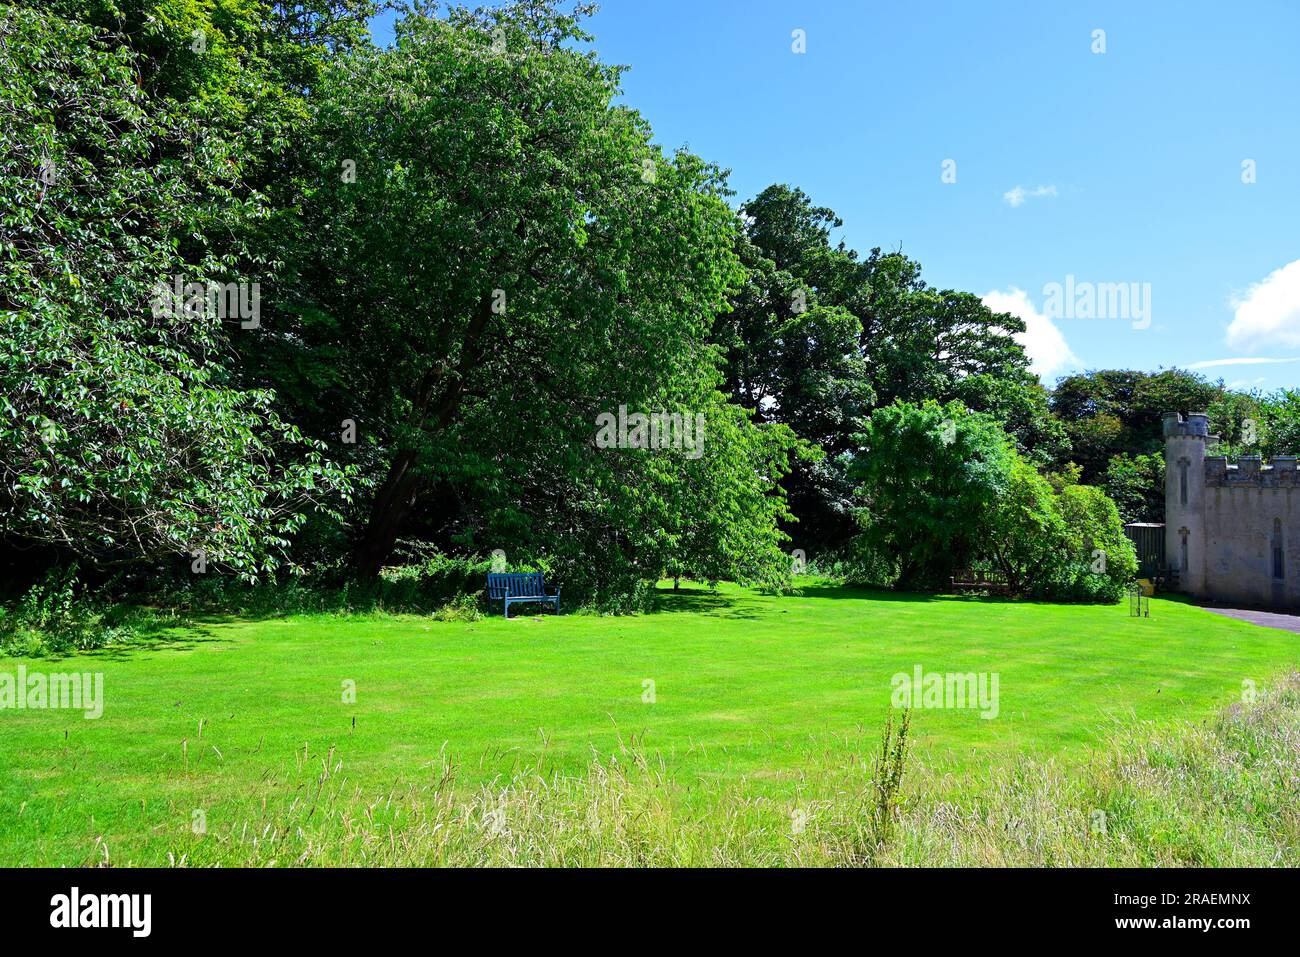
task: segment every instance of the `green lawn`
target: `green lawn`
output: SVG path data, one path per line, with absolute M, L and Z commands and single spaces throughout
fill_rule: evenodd
M 640 617 L 551 616 L 448 624 L 415 617 L 304 617 L 213 623 L 151 643 L 55 661 L 0 659 L 0 670 L 103 671 L 106 709 L 98 721 L 70 711 L 0 711 L 0 864 L 90 861 L 102 835 L 115 863 L 159 863 L 186 839 L 193 808 L 203 808 L 211 827 L 280 786 L 301 765 L 343 764 L 350 782 L 378 793 L 398 782 L 430 776 L 449 754 L 467 783 L 503 778 L 521 766 L 581 772 L 592 756 L 632 739 L 661 758 L 679 783 L 742 775 L 775 794 L 791 792 L 810 757 L 848 760 L 884 721 L 895 672 L 997 672 L 1000 685 L 1000 716 L 984 721 L 975 710 L 923 710 L 913 717 L 920 758 L 931 770 L 963 775 L 1026 753 L 1081 760 L 1117 721 L 1202 720 L 1240 695 L 1244 678 L 1259 682 L 1300 661 L 1300 636 L 1233 621 L 1182 603 L 1153 599 L 1150 619 L 1130 619 L 1127 609 L 901 596 L 808 585 L 800 597 L 770 598 L 735 586 L 662 592 L 663 611 Z M 355 681 L 356 703 L 343 702 L 343 682 Z M 654 681 L 654 703 L 643 702 L 646 679 Z

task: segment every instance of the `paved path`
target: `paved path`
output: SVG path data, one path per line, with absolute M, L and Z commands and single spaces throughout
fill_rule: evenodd
M 1300 615 L 1285 614 L 1272 612 L 1202 606 L 1208 611 L 1261 626 L 1275 628 L 1300 633 Z

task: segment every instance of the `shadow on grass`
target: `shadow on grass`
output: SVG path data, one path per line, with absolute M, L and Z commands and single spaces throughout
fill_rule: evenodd
M 753 600 L 747 597 L 736 597 L 725 595 L 699 585 L 678 590 L 660 588 L 656 589 L 653 613 L 674 614 L 688 613 L 712 615 L 718 617 L 758 620 L 762 616 L 751 608 Z
M 929 602 L 937 600 L 937 596 L 922 593 L 900 592 L 866 586 L 837 585 L 830 583 L 796 586 L 793 597 L 802 597 L 826 599 L 847 599 L 898 602 Z
M 907 603 L 946 603 L 984 605 L 989 604 L 1021 604 L 1040 603 L 1030 599 L 974 594 L 934 594 L 896 591 L 868 586 L 838 585 L 827 581 L 796 586 L 790 595 L 771 594 L 767 596 L 779 602 L 784 597 Z M 656 589 L 655 613 L 690 613 L 722 615 L 726 617 L 757 619 L 763 616 L 752 608 L 758 600 L 748 595 L 736 596 L 723 594 L 691 582 L 678 591 L 664 586 Z
M 224 641 L 208 626 L 223 624 L 240 620 L 237 615 L 210 613 L 193 613 L 169 618 L 151 617 L 147 622 L 135 624 L 131 635 L 100 648 L 52 652 L 34 657 L 30 660 L 53 662 L 75 660 L 93 660 L 126 661 L 145 654 L 163 651 L 188 651 L 200 645 Z
M 954 594 L 903 592 L 867 586 L 833 585 L 828 583 L 795 587 L 795 596 L 828 599 L 851 599 L 884 602 L 924 603 L 993 604 L 1028 604 L 1041 603 L 1032 599 L 976 594 Z
M 205 615 L 174 623 L 162 624 L 142 630 L 130 637 L 102 648 L 81 652 L 78 657 L 118 661 L 129 660 L 142 654 L 163 651 L 184 651 L 191 650 L 199 645 L 223 641 L 206 626 L 237 620 L 232 616 Z
M 133 634 L 103 648 L 44 654 L 32 660 L 57 661 L 80 658 L 120 661 L 159 651 L 187 651 L 204 644 L 226 641 L 212 627 L 237 622 L 259 622 L 312 614 L 365 618 L 384 610 L 369 608 L 313 608 L 290 604 L 284 607 L 246 607 L 224 611 L 212 609 L 171 610 L 136 606 L 120 618 L 116 624 L 131 624 Z M 993 605 L 1026 604 L 1060 604 L 1031 599 L 973 594 L 935 594 L 894 591 L 876 587 L 843 585 L 824 580 L 807 580 L 788 595 L 748 591 L 729 595 L 697 582 L 685 582 L 679 590 L 666 585 L 655 588 L 652 614 L 692 614 L 731 619 L 757 621 L 770 616 L 774 602 L 778 607 L 782 598 L 848 599 L 883 603 Z M 1183 605 L 1202 604 L 1185 595 L 1166 593 L 1157 597 Z M 429 613 L 386 612 L 428 618 Z
M 106 617 L 103 628 L 122 634 L 103 647 L 87 648 L 70 647 L 54 649 L 37 649 L 19 642 L 0 649 L 0 658 L 52 663 L 93 660 L 110 661 L 127 660 L 145 654 L 161 651 L 186 651 L 203 644 L 224 641 L 216 635 L 210 626 L 241 620 L 238 615 L 206 612 L 185 612 L 139 605 L 133 606 L 119 606 Z

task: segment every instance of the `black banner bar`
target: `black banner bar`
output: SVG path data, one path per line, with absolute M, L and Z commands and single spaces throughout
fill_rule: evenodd
M 986 942 L 1052 934 L 1068 940 L 1184 940 L 1197 935 L 1228 947 L 1259 932 L 1278 934 L 1293 930 L 1299 882 L 1295 870 L 1207 870 L 538 871 L 468 870 L 6 870 L 0 911 L 7 943 L 37 937 L 174 943 L 279 942 L 294 944 L 372 942 L 377 932 L 421 934 L 437 927 L 483 925 L 491 935 L 543 933 L 546 928 L 580 925 L 586 933 L 656 933 L 689 921 L 693 937 L 761 941 L 775 924 L 817 922 L 888 940 L 907 933 L 925 938 L 966 935 L 977 926 Z

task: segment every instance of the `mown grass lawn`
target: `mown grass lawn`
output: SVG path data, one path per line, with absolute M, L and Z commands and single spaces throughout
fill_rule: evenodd
M 0 659 L 0 670 L 103 671 L 106 707 L 99 721 L 68 711 L 0 711 L 0 864 L 85 863 L 108 846 L 113 863 L 157 864 L 188 839 L 194 810 L 213 828 L 260 801 L 289 797 L 276 791 L 295 768 L 342 765 L 352 783 L 375 792 L 437 773 L 447 755 L 457 762 L 460 782 L 503 780 L 522 767 L 580 774 L 591 759 L 633 739 L 685 784 L 743 776 L 775 795 L 794 792 L 808 760 L 851 760 L 874 737 L 889 707 L 892 674 L 924 670 L 999 673 L 1000 714 L 984 721 L 976 710 L 924 710 L 913 716 L 919 759 L 937 784 L 1028 754 L 1080 761 L 1116 722 L 1202 720 L 1239 696 L 1247 678 L 1261 683 L 1300 660 L 1300 636 L 1236 622 L 1176 601 L 1152 600 L 1150 619 L 1129 618 L 1125 607 L 1074 606 L 890 595 L 809 584 L 798 597 L 769 597 L 734 586 L 661 591 L 661 613 L 620 618 L 573 615 L 442 623 L 422 618 L 309 616 L 212 623 L 149 643 L 55 661 Z M 345 682 L 355 682 L 356 703 L 344 703 Z

